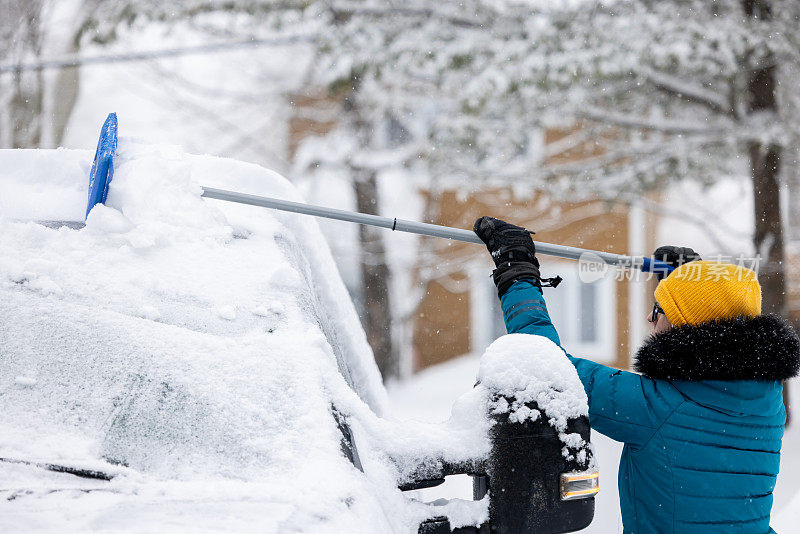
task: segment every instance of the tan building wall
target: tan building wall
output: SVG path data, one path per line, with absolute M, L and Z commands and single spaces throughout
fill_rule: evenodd
M 800 327 L 800 242 L 787 242 L 785 253 L 787 258 L 785 263 L 786 271 L 787 305 L 790 320 L 795 327 Z
M 331 132 L 337 125 L 341 109 L 341 98 L 331 95 L 325 91 L 319 90 L 306 93 L 297 93 L 287 96 L 293 111 L 289 120 L 288 137 L 288 150 L 290 160 L 295 157 L 298 146 L 305 138 L 313 136 L 323 136 Z

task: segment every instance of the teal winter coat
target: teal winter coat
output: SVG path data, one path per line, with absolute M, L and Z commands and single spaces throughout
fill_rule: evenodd
M 800 344 L 793 330 L 782 320 L 772 315 L 677 327 L 649 338 L 637 353 L 635 367 L 641 374 L 622 371 L 570 356 L 588 396 L 591 428 L 624 444 L 618 474 L 621 511 L 625 533 L 770 533 L 769 520 L 780 457 L 781 443 L 786 415 L 782 400 L 782 380 L 796 375 L 800 364 Z M 542 335 L 560 345 L 558 334 L 551 323 L 540 288 L 527 280 L 516 281 L 500 299 L 508 332 Z

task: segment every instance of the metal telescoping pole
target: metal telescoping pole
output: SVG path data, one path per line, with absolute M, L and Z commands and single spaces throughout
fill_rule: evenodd
M 433 237 L 445 238 L 457 241 L 479 244 L 484 244 L 473 231 L 399 219 L 366 214 L 254 195 L 206 187 L 203 187 L 203 197 L 297 213 L 351 222 Z M 603 262 L 610 265 L 627 268 L 637 268 L 645 272 L 657 270 L 665 272 L 674 270 L 671 266 L 660 261 L 645 257 L 634 257 L 555 244 L 534 241 L 537 253 L 566 259 Z

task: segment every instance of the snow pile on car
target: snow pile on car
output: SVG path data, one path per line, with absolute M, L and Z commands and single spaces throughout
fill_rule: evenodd
M 491 401 L 491 410 L 495 413 L 509 413 L 509 421 L 522 423 L 527 420 L 537 421 L 543 411 L 550 425 L 562 432 L 566 429 L 568 420 L 588 415 L 588 400 L 575 368 L 568 360 L 563 350 L 546 337 L 526 334 L 509 334 L 498 339 L 489 346 L 481 360 L 478 377 L 481 384 L 495 394 L 496 398 Z M 534 402 L 539 409 L 529 407 Z
M 385 492 L 400 495 L 396 487 L 377 488 L 342 455 L 340 431 L 331 413 L 336 402 L 367 419 L 385 411 L 385 393 L 359 321 L 314 219 L 201 199 L 200 184 L 301 201 L 286 179 L 257 166 L 211 157 L 189 156 L 172 147 L 154 146 L 123 139 L 106 206 L 96 205 L 82 229 L 46 221 L 82 221 L 91 153 L 83 151 L 0 151 L 0 318 L 0 458 L 84 466 L 122 473 L 95 491 L 83 492 L 74 476 L 37 473 L 37 466 L 0 462 L 4 486 L 26 497 L 3 502 L 0 524 L 13 525 L 23 521 L 46 528 L 101 529 L 111 520 L 120 531 L 138 525 L 129 510 L 147 507 L 150 527 L 166 520 L 176 511 L 164 503 L 176 503 L 188 525 L 206 529 L 224 501 L 236 503 L 232 510 L 252 507 L 247 528 L 269 531 L 371 532 L 392 530 L 380 500 Z
M 510 422 L 523 423 L 528 420 L 535 421 L 544 415 L 548 424 L 555 429 L 562 444 L 562 455 L 569 460 L 577 459 L 578 463 L 594 467 L 596 461 L 590 447 L 578 432 L 567 432 L 568 422 L 579 417 L 588 417 L 588 399 L 575 368 L 560 347 L 544 336 L 524 334 L 510 334 L 497 339 L 488 347 L 482 358 L 478 373 L 478 378 L 482 386 L 488 389 L 488 408 L 492 414 L 507 414 Z

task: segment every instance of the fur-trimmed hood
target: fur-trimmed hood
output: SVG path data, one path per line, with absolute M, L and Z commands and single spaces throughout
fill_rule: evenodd
M 634 365 L 635 370 L 653 379 L 693 381 L 716 380 L 728 381 L 739 380 L 756 380 L 765 381 L 784 380 L 797 375 L 800 370 L 800 341 L 791 326 L 779 317 L 772 315 L 764 315 L 751 318 L 742 317 L 696 325 L 683 325 L 652 336 L 638 349 Z

